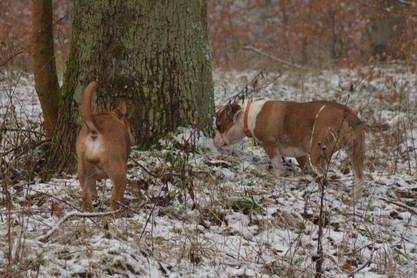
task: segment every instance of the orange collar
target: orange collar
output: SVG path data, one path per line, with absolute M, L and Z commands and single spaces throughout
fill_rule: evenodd
M 248 116 L 251 104 L 252 104 L 252 101 L 248 101 L 246 107 L 244 115 L 244 132 L 247 137 L 252 137 L 252 135 L 250 131 L 249 132 L 248 123 Z

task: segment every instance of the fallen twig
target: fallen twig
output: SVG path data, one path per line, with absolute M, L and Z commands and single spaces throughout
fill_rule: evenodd
M 137 166 L 138 166 L 148 174 L 153 177 L 156 178 L 158 178 L 158 174 L 157 176 L 156 174 L 152 172 L 147 168 L 143 165 L 137 160 L 133 158 L 130 158 L 132 162 L 133 161 L 136 165 Z
M 72 211 L 68 213 L 59 220 L 52 229 L 51 229 L 45 234 L 36 238 L 36 241 L 42 242 L 46 242 L 49 237 L 58 230 L 58 229 L 64 222 L 73 217 L 79 217 L 83 218 L 88 217 L 86 218 L 96 217 L 100 217 L 107 216 L 119 213 L 121 211 L 119 210 L 117 211 L 104 212 L 94 213 L 85 213 L 77 211 Z
M 79 211 L 81 213 L 83 212 L 75 206 L 75 205 L 68 202 L 55 196 L 55 195 L 44 192 L 31 188 L 30 189 L 30 190 L 35 192 L 36 193 L 41 194 L 48 197 L 49 198 L 53 199 L 61 203 L 63 203 L 70 207 L 71 207 L 75 210 Z
M 384 198 L 380 198 L 381 200 L 390 204 L 393 204 L 402 208 L 406 210 L 412 214 L 417 215 L 417 211 L 406 205 L 392 200 L 388 200 Z
M 356 269 L 351 272 L 350 273 L 348 276 L 349 277 L 354 277 L 355 273 L 357 273 L 362 270 L 366 267 L 370 265 L 372 262 L 373 257 L 372 255 L 366 263 L 365 263 L 360 267 Z

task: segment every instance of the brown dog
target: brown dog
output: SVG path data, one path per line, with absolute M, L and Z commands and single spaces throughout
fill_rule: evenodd
M 365 150 L 365 131 L 384 131 L 398 124 L 400 116 L 396 117 L 387 124 L 371 126 L 361 121 L 352 110 L 343 105 L 332 102 L 320 101 L 303 103 L 279 101 L 245 101 L 227 105 L 218 112 L 216 120 L 217 129 L 214 142 L 217 147 L 236 143 L 245 137 L 253 137 L 260 143 L 271 160 L 275 170 L 281 176 L 287 175 L 281 161 L 281 156 L 295 157 L 302 169 L 306 172 L 315 172 L 319 175 L 323 175 L 334 152 L 342 148 L 346 149 L 351 159 L 355 178 L 353 193 L 354 200 L 358 200 L 362 195 L 364 179 L 363 169 Z
M 129 123 L 125 117 L 126 111 L 126 104 L 122 104 L 116 109 L 110 112 L 101 112 L 91 113 L 91 103 L 92 95 L 96 87 L 96 82 L 91 82 L 86 88 L 83 96 L 82 115 L 85 123 L 79 133 L 76 144 L 76 149 L 78 165 L 78 176 L 82 189 L 82 198 L 84 210 L 92 210 L 92 198 L 97 198 L 96 181 L 105 178 L 110 178 L 113 186 L 111 200 L 111 208 L 116 211 L 119 207 L 118 203 L 122 200 L 126 186 L 127 178 L 127 161 L 131 146 L 134 142 L 134 140 Z

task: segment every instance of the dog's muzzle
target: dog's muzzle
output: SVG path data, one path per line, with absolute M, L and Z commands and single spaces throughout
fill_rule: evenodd
M 216 132 L 213 140 L 215 145 L 215 146 L 219 148 L 229 144 L 227 143 L 229 143 L 220 132 L 216 130 Z

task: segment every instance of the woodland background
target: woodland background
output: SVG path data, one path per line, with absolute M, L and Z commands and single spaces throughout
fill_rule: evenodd
M 307 1 L 267 0 L 246 1 L 242 0 L 208 0 L 208 11 L 209 43 L 212 53 L 212 62 L 213 68 L 233 69 L 262 68 L 276 67 L 278 64 L 256 52 L 258 50 L 284 61 L 280 66 L 287 64 L 309 66 L 322 68 L 338 65 L 351 67 L 378 59 L 382 60 L 401 59 L 407 62 L 415 61 L 417 53 L 417 1 L 409 0 L 311 0 Z M 0 4 L 0 66 L 17 67 L 31 73 L 32 68 L 30 54 L 31 18 L 31 0 L 2 0 Z M 55 49 L 58 71 L 62 73 L 65 69 L 65 61 L 68 54 L 71 40 L 71 23 L 73 0 L 54 0 Z
M 85 214 L 80 211 L 80 185 L 75 175 L 62 171 L 48 182 L 37 177 L 43 159 L 37 143 L 45 141 L 41 131 L 41 111 L 33 83 L 31 49 L 31 0 L 0 0 L 0 116 L 9 127 L 0 130 L 2 152 L 0 170 L 12 178 L 3 179 L 0 195 L 0 255 L 0 277 L 305 277 L 416 277 L 417 269 L 417 178 L 416 174 L 417 152 L 416 140 L 417 128 L 417 0 L 208 0 L 208 19 L 209 41 L 212 57 L 215 105 L 220 108 L 263 69 L 268 73 L 261 79 L 262 97 L 286 100 L 307 101 L 320 98 L 347 102 L 370 123 L 381 122 L 403 112 L 406 116 L 401 126 L 391 132 L 367 136 L 366 171 L 366 195 L 360 204 L 354 205 L 350 198 L 352 178 L 345 153 L 338 153 L 329 170 L 327 188 L 311 176 L 302 174 L 289 158 L 285 166 L 294 174 L 288 178 L 275 178 L 269 171 L 269 161 L 262 149 L 248 140 L 226 150 L 215 149 L 211 136 L 197 129 L 181 128 L 163 138 L 150 150 L 134 149 L 129 160 L 129 182 L 125 197 L 126 217 L 116 219 L 107 213 L 111 183 L 107 180 L 99 184 L 100 199 L 97 205 L 98 214 Z M 55 53 L 59 75 L 64 74 L 71 41 L 71 24 L 74 0 L 54 0 Z

